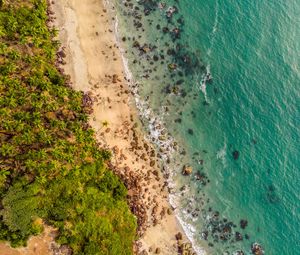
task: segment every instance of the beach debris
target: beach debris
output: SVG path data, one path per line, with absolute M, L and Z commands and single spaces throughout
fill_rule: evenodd
M 190 165 L 186 165 L 183 167 L 182 174 L 185 175 L 190 175 L 191 174 L 193 169 L 192 168 Z

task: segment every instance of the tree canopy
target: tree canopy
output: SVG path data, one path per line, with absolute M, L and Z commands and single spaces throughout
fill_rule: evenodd
M 67 84 L 69 79 L 60 73 L 55 63 L 59 42 L 55 41 L 56 30 L 47 27 L 47 1 L 27 1 L 0 1 L 0 196 L 0 240 L 10 241 L 12 246 L 25 245 L 29 236 L 39 234 L 43 229 L 43 221 L 59 229 L 58 243 L 70 245 L 74 254 L 132 254 L 132 245 L 135 238 L 136 220 L 130 211 L 126 201 L 126 188 L 116 175 L 105 166 L 110 157 L 110 152 L 99 148 L 95 140 L 93 131 L 87 123 L 89 106 L 84 105 L 83 93 L 72 90 Z

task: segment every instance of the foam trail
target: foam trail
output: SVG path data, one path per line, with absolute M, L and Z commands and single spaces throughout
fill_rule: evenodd
M 217 159 L 220 159 L 221 160 L 224 167 L 225 168 L 227 167 L 226 156 L 227 144 L 228 143 L 224 142 L 224 146 L 217 152 Z
M 213 49 L 216 36 L 218 28 L 219 20 L 219 5 L 218 0 L 216 0 L 215 11 L 216 9 L 215 13 L 215 17 L 213 26 L 212 31 L 210 35 L 210 41 L 211 43 L 209 48 L 207 52 L 208 57 L 210 57 L 212 52 L 212 48 Z
M 211 56 L 213 47 L 214 47 L 215 39 L 217 34 L 219 21 L 219 5 L 218 0 L 216 0 L 215 11 L 215 16 L 214 23 L 212 29 L 212 31 L 209 37 L 210 39 L 210 46 L 208 50 L 207 51 L 208 64 L 206 68 L 206 72 L 202 75 L 200 82 L 200 89 L 204 95 L 205 99 L 206 102 L 210 102 L 208 100 L 206 89 L 206 83 L 213 78 L 210 70 L 210 65 L 209 60 Z
M 209 102 L 206 89 L 206 84 L 212 77 L 210 73 L 210 66 L 209 64 L 206 68 L 206 72 L 202 75 L 200 82 L 200 89 L 202 92 L 205 98 L 205 101 L 208 102 Z

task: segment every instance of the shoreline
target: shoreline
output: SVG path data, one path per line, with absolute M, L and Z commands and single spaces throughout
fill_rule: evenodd
M 66 56 L 63 68 L 66 74 L 70 76 L 74 89 L 88 92 L 94 99 L 94 110 L 90 117 L 90 124 L 96 132 L 97 140 L 101 146 L 113 151 L 112 164 L 111 166 L 124 182 L 129 191 L 129 203 L 134 212 L 138 215 L 140 239 L 136 242 L 136 254 L 151 254 L 160 252 L 162 254 L 176 254 L 181 243 L 190 243 L 171 207 L 168 199 L 167 184 L 162 176 L 162 172 L 159 166 L 160 162 L 152 145 L 144 139 L 144 135 L 138 119 L 138 113 L 130 93 L 123 60 L 112 26 L 114 18 L 110 17 L 102 1 L 93 1 L 83 4 L 78 1 L 68 1 L 64 4 L 59 0 L 49 6 L 54 12 L 56 19 L 53 25 L 60 29 L 59 38 Z M 185 247 L 193 254 L 189 244 Z M 152 157 L 147 158 L 150 152 Z

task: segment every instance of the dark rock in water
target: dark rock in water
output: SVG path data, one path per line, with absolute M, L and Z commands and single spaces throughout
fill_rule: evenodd
M 138 41 L 134 41 L 133 46 L 133 47 L 138 48 L 140 47 L 140 45 Z
M 268 190 L 271 192 L 275 192 L 275 186 L 272 184 L 271 183 L 268 187 Z
M 179 28 L 177 28 L 177 27 L 173 29 L 171 33 L 172 38 L 175 39 L 179 39 L 180 37 L 180 32 L 181 32 Z
M 202 237 L 205 241 L 206 239 L 207 241 L 208 235 L 209 234 L 207 230 L 205 231 L 203 231 L 202 233 Z
M 208 181 L 208 180 L 207 176 L 203 173 L 199 171 L 195 174 L 195 179 L 201 183 L 202 185 L 206 185 Z
M 185 80 L 181 79 L 177 81 L 176 84 L 179 85 L 183 83 L 184 81 Z
M 264 253 L 264 252 L 260 244 L 256 243 L 253 243 L 251 247 L 251 250 L 252 254 L 259 255 L 263 255 Z
M 167 53 L 170 57 L 171 55 L 175 55 L 175 53 L 174 49 L 169 49 L 168 48 Z
M 250 236 L 247 234 L 245 234 L 245 239 L 248 240 L 250 239 Z
M 192 129 L 188 129 L 188 133 L 191 135 L 193 135 L 194 134 Z
M 181 191 L 185 191 L 186 190 L 186 186 L 185 185 L 181 187 L 180 190 Z
M 182 25 L 184 24 L 184 22 L 183 18 L 178 18 L 177 20 L 177 24 L 178 23 Z
M 237 160 L 239 157 L 239 152 L 236 150 L 232 152 L 232 153 L 234 160 Z
M 240 221 L 240 226 L 243 230 L 244 229 L 247 227 L 248 223 L 248 221 L 243 219 Z
M 163 27 L 162 31 L 165 33 L 168 33 L 169 32 L 169 28 L 167 27 Z
M 243 237 L 241 233 L 237 232 L 235 234 L 235 240 L 238 241 L 242 241 L 243 239 Z
M 275 204 L 273 203 L 278 203 L 279 202 L 279 198 L 278 197 L 274 192 L 270 191 L 267 193 L 267 197 L 269 202 Z
M 234 254 L 239 255 L 245 255 L 245 253 L 244 252 L 240 250 L 241 251 L 236 251 L 236 253 Z
M 270 203 L 277 203 L 279 202 L 279 198 L 276 194 L 275 191 L 275 187 L 272 185 L 271 185 L 268 187 L 267 198 Z
M 145 16 L 148 16 L 150 14 L 151 10 L 149 9 L 145 9 L 144 12 Z

